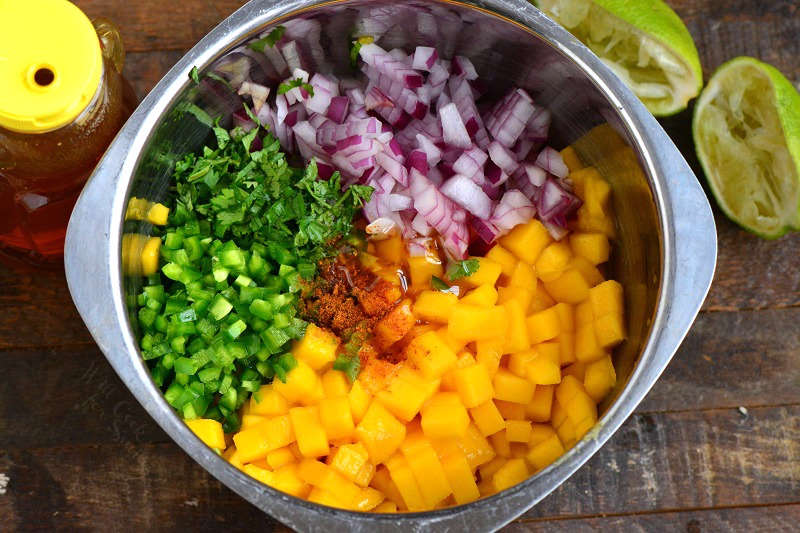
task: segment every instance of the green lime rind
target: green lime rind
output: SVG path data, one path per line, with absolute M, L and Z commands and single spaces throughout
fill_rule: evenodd
M 699 99 L 694 111 L 693 124 L 693 135 L 697 155 L 706 176 L 710 189 L 722 211 L 733 221 L 746 230 L 766 239 L 777 239 L 792 230 L 796 231 L 800 230 L 800 93 L 784 75 L 773 66 L 751 57 L 741 56 L 724 63 L 713 74 Z M 780 217 L 780 222 L 772 228 L 763 228 L 745 219 L 731 207 L 725 197 L 720 180 L 725 178 L 718 173 L 703 143 L 704 111 L 719 92 L 723 77 L 733 75 L 734 70 L 753 67 L 763 74 L 772 89 L 774 102 L 765 97 L 760 99 L 763 105 L 772 105 L 776 113 L 783 137 L 781 141 L 786 148 L 795 176 L 780 176 L 785 180 L 795 180 L 789 186 L 794 189 L 794 199 L 788 198 Z M 744 80 L 744 73 L 739 76 Z

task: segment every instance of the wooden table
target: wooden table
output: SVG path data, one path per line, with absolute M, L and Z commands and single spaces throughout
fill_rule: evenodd
M 743 232 L 718 215 L 719 258 L 715 282 L 696 324 L 666 372 L 636 412 L 603 449 L 574 476 L 508 529 L 574 532 L 588 530 L 787 531 L 800 525 L 800 233 L 770 243 Z M 22 274 L 0 269 L 0 474 L 0 530 L 190 531 L 275 529 L 283 527 L 216 481 L 179 449 L 146 414 L 111 369 L 88 334 L 70 300 L 62 273 Z M 747 53 L 773 63 L 797 83 L 800 79 L 800 5 L 794 0 L 671 0 L 696 40 L 707 75 L 726 59 Z M 119 23 L 128 52 L 126 72 L 141 98 L 183 53 L 242 2 L 235 0 L 82 0 L 75 2 L 91 16 L 106 16 Z M 663 122 L 690 162 L 698 169 L 690 135 L 690 115 L 685 113 Z

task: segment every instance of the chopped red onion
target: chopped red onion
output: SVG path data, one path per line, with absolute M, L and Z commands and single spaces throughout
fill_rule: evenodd
M 413 58 L 412 67 L 417 70 L 421 70 L 430 72 L 435 63 L 438 58 L 438 53 L 436 49 L 431 47 L 418 46 L 415 50 Z
M 451 103 L 439 110 L 443 133 L 445 143 L 461 148 L 468 148 L 471 144 L 470 138 L 464 126 L 464 124 L 455 104 Z
M 506 174 L 511 174 L 516 170 L 518 163 L 513 153 L 500 143 L 498 141 L 494 141 L 489 144 L 488 151 L 489 156 L 496 165 Z
M 483 191 L 480 186 L 474 183 L 469 177 L 458 174 L 456 174 L 445 182 L 441 187 L 441 192 L 453 201 L 465 209 L 478 218 L 487 219 L 491 213 L 492 203 L 490 199 Z
M 535 164 L 550 173 L 560 178 L 564 178 L 569 174 L 569 170 L 559 152 L 548 146 L 541 151 L 536 160 Z

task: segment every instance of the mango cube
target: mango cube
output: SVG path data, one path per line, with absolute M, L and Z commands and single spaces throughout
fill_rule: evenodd
M 372 400 L 371 396 L 365 389 L 360 380 L 356 380 L 348 393 L 348 400 L 353 418 L 354 422 L 357 423 L 362 419 L 368 408 Z
M 608 314 L 623 315 L 624 307 L 623 290 L 622 285 L 618 282 L 613 280 L 609 280 L 589 289 L 589 297 L 594 317 L 598 318 Z
M 373 463 L 378 464 L 389 458 L 399 447 L 406 435 L 406 426 L 399 421 L 377 401 L 373 401 L 355 430 L 356 436 L 365 446 Z
M 511 450 L 506 431 L 501 431 L 489 436 L 488 439 L 498 456 L 508 458 L 511 456 Z
M 574 311 L 574 306 L 564 303 L 559 303 L 554 306 L 553 307 L 559 318 L 560 332 L 573 332 L 575 328 Z
M 450 392 L 442 392 L 435 394 L 421 409 L 421 426 L 426 437 L 431 438 L 463 437 L 470 422 L 468 413 L 457 394 Z
M 439 387 L 441 381 L 424 379 L 420 374 L 408 367 L 402 367 L 389 385 L 387 389 L 379 392 L 376 397 L 392 414 L 401 420 L 407 422 L 416 416 L 424 402 L 428 400 Z
M 406 508 L 410 511 L 420 511 L 426 509 L 426 504 L 419 486 L 413 473 L 405 457 L 400 454 L 396 454 L 386 461 L 386 466 L 391 477 L 391 480 L 401 496 Z
M 464 454 L 459 451 L 447 455 L 441 459 L 441 465 L 452 491 L 455 502 L 460 505 L 473 501 L 479 498 L 480 494 L 473 475 L 469 465 Z
M 273 388 L 291 403 L 296 404 L 311 405 L 317 403 L 322 397 L 323 393 L 319 377 L 315 371 L 304 360 L 297 360 L 297 366 L 287 373 L 286 382 L 276 379 L 272 383 Z
M 475 470 L 477 467 L 490 461 L 496 456 L 496 452 L 492 447 L 486 437 L 483 436 L 474 424 L 471 424 L 463 437 L 454 440 L 457 446 L 464 454 L 472 470 Z
M 405 353 L 407 360 L 414 364 L 423 376 L 428 379 L 435 379 L 440 377 L 456 364 L 456 354 L 441 338 L 435 331 L 430 331 L 419 336 L 413 339 L 405 349 Z
M 414 476 L 420 489 L 422 496 L 429 508 L 432 508 L 451 494 L 452 490 L 449 484 L 436 452 L 430 442 L 425 438 L 408 439 L 401 445 L 401 449 Z
M 476 351 L 475 359 L 478 364 L 484 365 L 490 377 L 493 377 L 499 367 L 501 358 L 503 354 L 505 343 L 504 339 L 499 338 L 495 339 L 486 339 L 475 341 Z
M 573 146 L 568 146 L 560 152 L 563 160 L 571 174 L 584 168 L 584 166 L 577 152 Z
M 517 263 L 516 257 L 510 252 L 497 243 L 489 251 L 486 255 L 486 258 L 496 263 L 500 264 L 503 275 L 510 277 Z
M 332 468 L 316 460 L 307 458 L 301 461 L 298 467 L 297 472 L 299 479 L 313 486 L 324 490 L 332 494 L 339 501 L 347 505 L 356 500 L 362 490 L 352 482 L 346 479 Z
M 508 420 L 506 423 L 506 438 L 510 443 L 519 442 L 527 443 L 530 437 L 531 431 L 531 422 L 523 420 Z
M 582 325 L 594 323 L 594 315 L 592 309 L 591 303 L 587 298 L 587 300 L 579 304 L 574 307 L 574 318 L 575 328 L 576 328 Z
M 526 309 L 523 308 L 522 303 L 517 300 L 512 300 L 504 304 L 508 321 L 508 327 L 506 337 L 505 353 L 509 353 L 518 352 L 529 348 L 531 343 L 525 316 Z
M 329 453 L 328 439 L 324 429 L 320 420 L 319 409 L 316 405 L 309 407 L 294 407 L 289 410 L 289 415 L 299 448 L 303 456 L 313 458 L 324 456 Z
M 209 447 L 224 450 L 226 446 L 225 443 L 224 434 L 221 423 L 215 420 L 209 419 L 196 419 L 192 420 L 186 420 L 185 423 L 200 440 Z
M 249 401 L 249 414 L 270 417 L 288 413 L 288 404 L 285 398 L 270 384 L 266 385 L 262 385 L 259 390 L 252 394 Z
M 496 406 L 501 415 L 506 421 L 511 420 L 524 420 L 526 417 L 526 406 L 519 403 L 500 400 L 493 400 Z
M 334 361 L 336 357 L 336 352 L 340 342 L 338 337 L 331 332 L 321 328 L 310 322 L 306 328 L 306 332 L 302 339 L 296 342 L 292 350 L 296 359 L 306 362 L 312 369 L 317 370 Z
M 295 437 L 289 415 L 281 415 L 269 419 L 249 429 L 238 432 L 232 437 L 240 459 L 244 464 L 266 457 L 269 452 L 288 445 L 295 441 Z
M 532 295 L 528 310 L 529 313 L 535 313 L 554 306 L 556 302 L 548 293 L 543 285 L 539 285 Z
M 576 362 L 569 365 L 562 370 L 562 379 L 566 376 L 572 376 L 579 380 L 579 381 L 583 381 L 585 376 L 585 372 L 587 364 L 580 362 Z
M 455 338 L 468 342 L 483 339 L 489 339 L 506 336 L 508 320 L 505 308 L 500 306 L 483 307 L 459 303 L 454 308 L 448 326 L 448 333 Z
M 493 475 L 492 480 L 495 490 L 499 492 L 517 484 L 525 480 L 528 476 L 528 471 L 524 460 L 520 459 L 510 459 Z
M 608 261 L 610 253 L 610 247 L 608 237 L 602 233 L 574 233 L 570 235 L 569 240 L 572 250 L 576 255 L 586 258 L 592 265 L 597 265 Z
M 266 457 L 266 463 L 273 471 L 287 464 L 295 462 L 296 458 L 288 446 L 279 448 L 268 453 Z
M 528 317 L 526 322 L 528 330 L 529 339 L 532 344 L 537 344 L 557 337 L 561 331 L 559 314 L 553 306 L 533 314 Z
M 537 277 L 532 265 L 520 260 L 515 266 L 509 279 L 507 287 L 535 291 L 537 287 Z
M 606 349 L 610 349 L 624 341 L 626 337 L 624 319 L 622 315 L 612 314 L 607 314 L 599 318 L 595 319 L 594 326 L 595 335 L 599 346 Z
M 588 297 L 590 287 L 588 283 L 579 271 L 574 268 L 569 268 L 562 273 L 558 278 L 549 282 L 545 282 L 544 285 L 549 295 L 558 302 L 574 304 L 580 303 Z
M 487 285 L 494 286 L 502 272 L 502 266 L 499 264 L 485 257 L 474 257 L 470 258 L 479 261 L 479 268 L 472 274 L 463 278 L 461 282 L 470 287 L 477 287 L 483 285 Z
M 346 397 L 350 389 L 350 386 L 344 373 L 340 371 L 331 369 L 324 373 L 321 378 L 322 387 L 326 398 L 332 398 L 340 396 L 344 396 Z
M 532 399 L 534 392 L 534 384 L 525 379 L 519 377 L 506 370 L 501 368 L 494 377 L 492 382 L 494 392 L 493 397 L 497 399 L 523 404 L 528 404 Z
M 603 348 L 599 345 L 593 324 L 589 323 L 578 327 L 575 334 L 575 344 L 574 348 L 577 361 L 587 363 L 595 361 L 601 358 L 606 354 Z
M 261 422 L 265 421 L 268 417 L 258 415 L 246 414 L 241 415 L 241 422 L 240 429 L 247 429 Z
M 240 469 L 250 476 L 264 484 L 271 486 L 273 481 L 274 476 L 273 472 L 257 466 L 252 464 L 246 464 Z
M 538 356 L 538 352 L 534 349 L 525 349 L 527 350 L 511 353 L 507 359 L 507 367 L 511 372 L 520 377 L 527 377 L 527 365 L 531 362 Z
M 404 258 L 406 247 L 401 235 L 399 233 L 395 233 L 387 238 L 380 240 L 373 241 L 376 249 L 376 255 L 388 263 L 393 265 L 400 264 Z
M 607 355 L 599 360 L 587 365 L 583 381 L 585 390 L 594 401 L 598 404 L 609 393 L 616 383 L 616 373 L 610 355 Z
M 559 348 L 559 364 L 563 367 L 575 362 L 577 360 L 575 356 L 575 335 L 571 332 L 563 332 L 556 338 Z
M 479 470 L 480 476 L 482 480 L 491 480 L 492 476 L 508 461 L 508 457 L 499 455 L 493 459 L 480 467 L 479 466 Z
M 326 434 L 328 438 L 333 440 L 346 438 L 351 436 L 354 430 L 354 423 L 348 398 L 344 396 L 338 396 L 331 398 L 327 398 L 319 404 L 319 417 Z
M 360 493 L 352 503 L 352 509 L 358 511 L 365 512 L 370 511 L 377 507 L 380 503 L 384 501 L 385 497 L 382 493 L 370 487 L 366 487 L 361 489 Z
M 544 282 L 552 281 L 558 278 L 568 265 L 572 256 L 572 251 L 566 243 L 562 242 L 554 242 L 549 245 L 542 251 L 535 264 L 537 277 Z
M 542 350 L 538 352 L 536 357 L 530 362 L 526 366 L 528 380 L 537 385 L 551 385 L 560 383 L 561 379 L 561 370 L 559 360 L 558 346 L 551 343 L 546 343 L 551 346 L 555 346 L 556 350 L 555 354 L 556 358 L 554 362 L 551 356 L 546 355 L 548 350 Z
M 453 380 L 455 388 L 459 395 L 464 406 L 468 408 L 476 407 L 481 404 L 489 400 L 493 397 L 493 387 L 487 369 L 482 365 L 474 364 L 464 368 L 459 368 L 453 371 Z
M 539 471 L 553 462 L 566 452 L 557 434 L 553 434 L 542 441 L 532 446 L 526 458 L 535 471 Z
M 602 283 L 605 279 L 601 272 L 592 264 L 586 259 L 580 256 L 574 256 L 570 262 L 568 267 L 577 270 L 586 282 L 590 288 Z
M 554 394 L 555 389 L 555 385 L 537 385 L 534 394 L 532 401 L 526 406 L 526 414 L 529 419 L 535 422 L 546 422 L 550 420 Z
M 544 225 L 538 219 L 533 219 L 525 224 L 517 225 L 511 232 L 500 239 L 500 244 L 519 258 L 530 265 L 533 265 L 541 252 L 552 240 L 551 236 Z
M 440 323 L 447 323 L 454 307 L 458 301 L 458 297 L 454 293 L 438 291 L 428 290 L 418 294 L 412 308 L 413 313 L 418 317 L 423 320 Z
M 381 492 L 397 507 L 405 508 L 405 504 L 402 496 L 394 482 L 392 480 L 388 469 L 385 465 L 381 465 L 376 468 L 371 484 L 375 488 Z
M 353 444 L 345 444 L 337 448 L 328 458 L 328 465 L 346 478 L 355 482 L 363 468 L 368 464 L 369 456 L 367 450 L 361 442 Z
M 298 465 L 292 463 L 282 466 L 273 472 L 272 478 L 268 484 L 274 488 L 300 498 L 306 497 L 310 491 L 310 488 L 304 480 L 300 479 Z
M 397 504 L 393 501 L 386 501 L 386 500 L 373 509 L 373 513 L 396 513 L 398 510 Z
M 433 259 L 427 256 L 417 256 L 408 258 L 409 273 L 413 287 L 418 288 L 429 288 L 431 279 L 434 276 L 441 278 L 443 275 L 443 268 L 440 261 Z
M 492 307 L 497 303 L 498 297 L 498 293 L 494 286 L 494 285 L 487 284 L 485 285 L 481 285 L 465 294 L 458 302 L 462 304 L 474 305 L 480 307 Z
M 458 353 L 465 347 L 469 340 L 459 338 L 455 337 L 450 333 L 447 325 L 446 325 L 436 331 L 440 337 L 450 348 L 454 352 Z
M 504 418 L 492 400 L 489 400 L 484 403 L 470 409 L 469 412 L 474 423 L 483 436 L 488 436 L 504 429 L 506 425 Z

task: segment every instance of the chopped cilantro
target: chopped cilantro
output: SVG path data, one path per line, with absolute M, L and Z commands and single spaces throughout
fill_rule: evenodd
M 200 83 L 198 70 L 196 66 L 194 66 L 191 70 L 189 74 L 190 79 L 196 84 Z
M 265 37 L 250 43 L 248 46 L 252 50 L 263 53 L 268 45 L 271 49 L 282 38 L 286 30 L 284 26 L 280 25 L 275 28 Z
M 446 282 L 440 278 L 436 276 L 432 276 L 431 280 L 431 284 L 434 289 L 438 291 L 442 291 L 445 292 L 450 290 L 450 286 Z
M 478 271 L 480 264 L 477 259 L 472 258 L 455 262 L 447 269 L 447 278 L 451 281 L 455 281 L 471 275 Z
M 312 85 L 304 81 L 300 78 L 295 78 L 279 85 L 277 93 L 280 94 L 284 94 L 295 88 L 301 88 L 304 90 L 312 97 L 314 96 L 314 90 Z
M 359 54 L 362 44 L 359 40 L 353 40 L 350 49 L 350 63 L 353 69 L 357 67 Z

